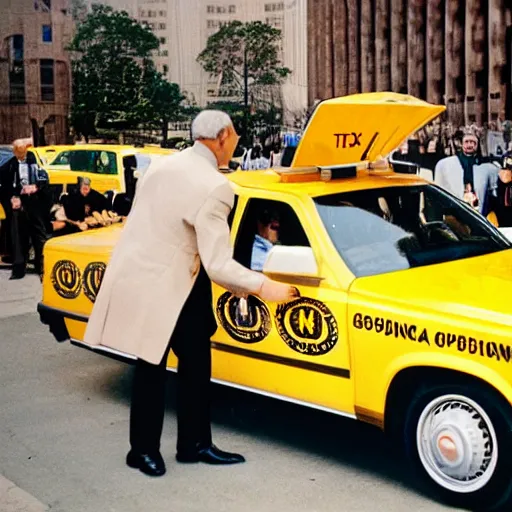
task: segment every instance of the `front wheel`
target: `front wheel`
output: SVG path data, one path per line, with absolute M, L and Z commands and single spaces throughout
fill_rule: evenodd
M 512 478 L 511 449 L 512 415 L 510 405 L 495 394 L 480 386 L 455 384 L 442 386 L 426 386 L 417 391 L 407 411 L 404 426 L 404 439 L 407 455 L 414 466 L 443 496 L 446 501 L 455 506 L 484 511 L 512 509 Z

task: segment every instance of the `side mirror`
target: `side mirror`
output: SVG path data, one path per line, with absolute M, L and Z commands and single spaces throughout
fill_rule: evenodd
M 263 273 L 273 280 L 284 281 L 291 284 L 318 286 L 323 279 L 319 274 L 319 268 L 313 252 L 312 248 L 308 247 L 290 246 L 283 246 L 277 245 L 272 248 L 268 255 L 263 269 Z

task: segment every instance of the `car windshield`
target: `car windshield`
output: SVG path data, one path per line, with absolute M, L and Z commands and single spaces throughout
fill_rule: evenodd
M 402 186 L 349 192 L 314 198 L 317 210 L 330 237 L 337 250 L 356 277 L 374 275 L 472 257 L 511 248 L 512 244 L 482 216 L 464 203 L 435 186 L 428 184 L 417 186 Z

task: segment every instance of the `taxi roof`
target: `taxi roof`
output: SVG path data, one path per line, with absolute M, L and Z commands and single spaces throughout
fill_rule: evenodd
M 162 154 L 171 154 L 178 151 L 174 149 L 164 148 L 157 146 L 149 146 L 139 147 L 132 145 L 99 144 L 98 144 L 78 144 L 74 145 L 64 145 L 42 146 L 35 148 L 29 148 L 33 151 L 46 153 L 51 152 L 76 151 L 83 150 L 112 151 L 119 152 L 125 154 L 143 153 Z
M 359 169 L 355 177 L 323 181 L 319 179 L 305 182 L 291 183 L 282 182 L 279 173 L 272 169 L 261 171 L 238 171 L 227 174 L 227 178 L 236 186 L 246 189 L 264 190 L 283 194 L 302 195 L 313 197 L 360 190 L 399 186 L 423 185 L 429 182 L 416 175 L 398 174 L 388 168 L 384 170 L 375 170 Z

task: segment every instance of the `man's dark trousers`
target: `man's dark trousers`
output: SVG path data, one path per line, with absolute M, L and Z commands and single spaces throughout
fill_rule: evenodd
M 211 356 L 210 339 L 217 329 L 212 306 L 211 283 L 202 265 L 196 282 L 183 308 L 165 354 L 159 365 L 154 365 L 139 359 L 136 364 L 133 386 L 130 420 L 130 443 L 133 451 L 140 454 L 153 454 L 159 451 L 165 410 L 166 365 L 168 353 L 171 348 L 178 358 L 178 384 L 177 403 L 178 431 L 177 450 L 182 456 L 195 455 L 199 447 L 209 447 L 212 442 L 210 418 L 210 396 Z
M 40 200 L 36 195 L 32 196 L 22 197 L 22 210 L 12 210 L 11 227 L 13 270 L 18 270 L 24 273 L 28 258 L 28 254 L 31 241 L 34 248 L 35 258 L 34 264 L 36 273 L 41 275 L 43 270 L 42 266 L 43 248 L 48 238 L 47 229 L 47 224 L 44 218 L 44 208 L 39 204 Z

